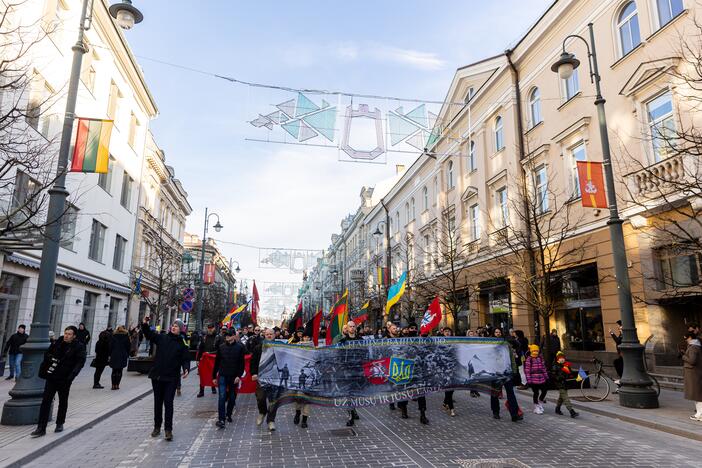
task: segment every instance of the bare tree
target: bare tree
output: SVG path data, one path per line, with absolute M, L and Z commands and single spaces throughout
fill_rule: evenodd
M 32 52 L 54 29 L 40 20 L 27 24 L 20 14 L 25 0 L 1 2 L 0 8 L 0 247 L 12 249 L 38 247 L 45 227 L 52 221 L 47 219 L 48 191 L 57 176 L 56 156 L 57 152 L 52 132 L 58 128 L 58 115 L 52 112 L 52 106 L 55 102 L 56 93 L 51 91 L 45 81 L 36 73 L 31 65 Z
M 512 275 L 523 279 L 519 285 L 511 285 L 511 291 L 520 301 L 535 313 L 541 329 L 548 335 L 549 322 L 563 299 L 562 270 L 569 265 L 577 264 L 582 261 L 589 236 L 575 238 L 575 230 L 582 224 L 584 211 L 577 209 L 573 201 L 573 192 L 567 189 L 560 189 L 546 166 L 538 166 L 533 159 L 524 163 L 521 175 L 524 179 L 514 186 L 518 188 L 517 193 L 509 199 L 509 213 L 499 210 L 498 219 L 492 221 L 493 226 L 500 227 L 495 236 L 495 263 L 505 276 Z M 550 340 L 546 339 L 543 344 L 547 359 L 551 357 Z

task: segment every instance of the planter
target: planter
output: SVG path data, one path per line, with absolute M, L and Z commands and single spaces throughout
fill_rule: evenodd
M 127 369 L 128 372 L 137 372 L 141 374 L 148 374 L 153 366 L 154 360 L 152 356 L 140 356 L 138 357 L 133 357 L 129 358 Z

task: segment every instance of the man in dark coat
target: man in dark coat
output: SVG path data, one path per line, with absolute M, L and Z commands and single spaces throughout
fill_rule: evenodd
M 233 330 L 229 330 L 225 336 L 225 343 L 221 344 L 217 350 L 215 361 L 212 373 L 213 384 L 217 384 L 219 388 L 218 411 L 218 420 L 216 424 L 220 428 L 225 428 L 225 408 L 227 422 L 232 422 L 232 414 L 234 409 L 236 398 L 236 391 L 245 367 L 245 359 L 246 349 L 238 340 L 237 334 Z
M 346 326 L 347 332 L 339 341 L 339 344 L 351 341 L 358 341 L 363 339 L 357 332 L 357 324 L 353 321 L 349 321 Z M 356 420 L 360 419 L 359 415 L 355 409 L 351 409 L 349 412 L 349 419 L 346 424 L 348 426 L 353 426 Z
M 106 366 L 108 365 L 110 356 L 110 347 L 111 333 L 107 330 L 105 330 L 100 333 L 95 346 L 95 357 L 90 365 L 95 368 L 93 389 L 100 389 L 104 388 L 100 383 L 101 376 Z
M 112 384 L 112 390 L 119 390 L 119 386 L 122 378 L 123 370 L 128 364 L 130 349 L 130 341 L 126 327 L 119 325 L 111 338 L 110 345 L 110 357 L 109 364 L 112 370 L 111 378 Z
M 423 424 L 428 424 L 429 422 L 426 416 L 426 407 L 427 409 L 426 398 L 423 396 L 419 396 L 416 400 L 418 403 L 418 408 L 420 412 L 420 422 Z M 407 410 L 408 406 L 408 401 L 404 401 L 399 401 L 397 406 L 401 411 L 401 417 L 404 419 L 409 418 Z M 408 335 L 406 336 L 413 337 L 418 336 L 417 324 L 413 322 L 408 324 Z
M 36 430 L 31 433 L 31 437 L 40 437 L 46 435 L 46 427 L 49 421 L 51 406 L 55 395 L 58 394 L 59 402 L 56 423 L 55 432 L 61 432 L 65 423 L 70 387 L 74 379 L 79 373 L 86 361 L 86 347 L 76 339 L 78 329 L 74 326 L 69 326 L 64 330 L 64 334 L 53 344 L 47 350 L 39 370 L 39 377 L 44 378 L 46 381 Z
M 170 442 L 173 437 L 173 403 L 177 386 L 180 380 L 181 372 L 183 378 L 187 378 L 189 371 L 189 351 L 181 336 L 181 327 L 178 320 L 171 325 L 168 333 L 160 334 L 151 329 L 149 325 L 150 317 L 146 316 L 141 327 L 144 337 L 157 347 L 152 368 L 149 374 L 152 384 L 154 399 L 154 429 L 150 435 L 155 438 L 160 434 L 161 424 L 164 423 L 165 439 Z M 163 418 L 163 411 L 165 407 L 165 422 Z
M 214 324 L 207 324 L 207 334 L 200 341 L 197 351 L 196 360 L 199 363 L 204 353 L 216 353 L 218 348 L 222 341 L 215 328 Z M 204 396 L 204 386 L 200 385 L 199 392 L 196 396 L 199 398 Z M 212 386 L 211 389 L 212 394 L 217 394 L 216 386 Z
M 82 321 L 81 323 L 79 323 L 76 339 L 81 343 L 86 346 L 86 350 L 91 337 L 89 332 L 86 328 L 85 325 Z
M 250 372 L 252 377 L 252 381 L 256 381 L 256 389 L 255 394 L 259 413 L 256 420 L 256 425 L 261 425 L 268 414 L 267 422 L 269 426 L 269 430 L 275 430 L 275 413 L 269 414 L 266 398 L 267 398 L 265 390 L 263 389 L 258 381 L 258 374 L 264 340 L 257 340 L 256 344 L 252 349 L 252 354 L 250 364 Z M 264 330 L 264 336 L 265 340 L 270 341 L 274 340 L 275 336 L 273 329 L 268 328 Z
M 28 336 L 26 333 L 26 326 L 22 323 L 18 328 L 16 333 L 10 336 L 5 345 L 2 353 L 8 354 L 9 366 L 9 376 L 5 380 L 10 380 L 14 378 L 19 378 L 21 369 L 22 353 L 20 347 L 26 343 Z

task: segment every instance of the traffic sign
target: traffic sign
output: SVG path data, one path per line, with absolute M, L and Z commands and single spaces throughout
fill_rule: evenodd
M 193 306 L 193 302 L 189 300 L 185 300 L 187 301 L 183 301 L 181 305 L 181 310 L 185 311 L 183 312 L 188 312 L 192 310 Z
M 183 291 L 183 296 L 186 301 L 190 301 L 194 298 L 194 294 L 195 292 L 193 288 L 185 288 Z

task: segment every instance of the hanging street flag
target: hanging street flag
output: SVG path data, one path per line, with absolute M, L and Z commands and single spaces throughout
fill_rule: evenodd
M 343 326 L 348 322 L 348 288 L 333 307 L 330 316 L 330 323 L 327 329 L 326 344 L 330 345 L 337 341 L 342 337 Z
M 389 284 L 389 282 L 387 276 L 388 272 L 387 268 L 381 267 L 377 267 L 377 284 L 381 286 L 385 286 Z
M 238 307 L 236 306 L 232 307 L 232 308 L 228 314 L 223 318 L 221 323 L 224 324 L 231 322 L 236 316 L 245 310 L 249 303 L 247 302 L 248 303 L 242 305 Z
M 142 276 L 142 272 L 140 272 L 135 284 L 134 293 L 137 295 L 141 295 L 141 288 Z
M 99 173 L 107 173 L 109 160 L 109 146 L 110 138 L 113 126 L 113 121 L 109 120 L 77 118 L 77 130 L 70 172 Z
M 432 330 L 438 326 L 441 321 L 442 313 L 440 305 L 438 295 L 430 304 L 423 317 L 421 322 L 420 329 L 420 334 L 422 335 L 429 334 Z
M 260 309 L 259 301 L 260 297 L 256 286 L 255 279 L 253 282 L 252 299 L 251 316 L 252 324 L 257 325 L 257 316 Z
M 354 323 L 356 323 L 356 325 L 360 325 L 367 320 L 368 320 L 368 315 L 369 301 L 366 301 L 362 307 L 361 308 L 358 315 L 357 316 L 353 318 Z
M 213 264 L 208 264 L 210 263 L 204 265 L 203 278 L 204 285 L 205 284 L 211 284 L 215 282 L 215 265 Z
M 607 208 L 607 198 L 606 194 L 603 174 L 602 163 L 598 162 L 582 161 L 577 161 L 577 169 L 579 181 L 579 187 L 581 195 L 583 207 L 600 208 Z
M 389 314 L 391 307 L 397 303 L 400 299 L 404 293 L 406 286 L 407 273 L 408 272 L 404 271 L 398 280 L 398 282 L 392 285 L 388 290 L 388 298 L 386 303 L 385 312 L 386 317 Z

